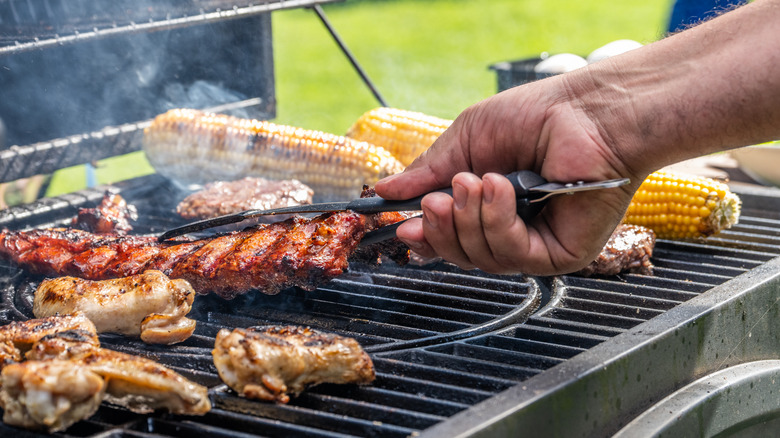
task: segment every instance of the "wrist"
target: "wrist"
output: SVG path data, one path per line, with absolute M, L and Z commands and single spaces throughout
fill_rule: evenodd
M 668 164 L 714 152 L 779 138 L 780 130 L 780 77 L 774 67 L 780 60 L 776 45 L 776 23 L 780 18 L 780 0 L 768 0 L 752 3 L 694 28 L 617 57 L 608 59 L 565 75 L 572 98 L 596 125 L 605 141 L 621 163 L 635 175 L 646 174 Z

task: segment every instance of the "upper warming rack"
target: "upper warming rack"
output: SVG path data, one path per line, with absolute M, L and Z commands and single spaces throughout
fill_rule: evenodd
M 316 4 L 334 2 L 339 0 L 265 0 L 247 3 L 219 0 L 164 0 L 149 2 L 126 0 L 95 2 L 91 0 L 0 0 L 0 55 L 10 54 L 70 44 L 123 34 L 168 30 L 189 26 L 246 17 L 278 10 L 306 7 Z

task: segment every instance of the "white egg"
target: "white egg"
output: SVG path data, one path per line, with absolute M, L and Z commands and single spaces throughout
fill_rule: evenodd
M 625 39 L 613 41 L 595 50 L 588 55 L 586 59 L 589 64 L 604 59 L 624 53 L 637 48 L 642 47 L 642 44 L 636 41 Z
M 558 74 L 568 72 L 587 65 L 587 61 L 580 56 L 568 53 L 563 53 L 550 56 L 537 64 L 534 68 L 535 73 Z

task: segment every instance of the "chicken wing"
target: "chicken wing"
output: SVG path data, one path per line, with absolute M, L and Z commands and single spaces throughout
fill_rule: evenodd
M 376 379 L 372 361 L 355 339 L 318 332 L 309 328 L 290 326 L 281 327 L 275 326 L 263 329 L 246 329 L 236 328 L 232 332 L 223 328 L 217 335 L 212 355 L 219 375 L 226 384 L 241 395 L 250 398 L 287 403 L 290 398 L 288 394 L 296 395 L 309 386 L 321 383 L 350 383 L 367 384 Z
M 208 396 L 207 388 L 191 381 L 172 370 L 152 360 L 111 350 L 80 345 L 70 334 L 58 334 L 41 339 L 27 354 L 27 359 L 39 361 L 60 360 L 66 359 L 73 366 L 84 366 L 107 381 L 105 400 L 138 413 L 149 413 L 161 408 L 172 413 L 190 415 L 202 415 L 209 411 L 211 406 Z
M 54 316 L 24 321 L 15 321 L 0 328 L 0 368 L 11 363 L 20 362 L 24 353 L 31 348 L 34 344 L 45 336 L 65 331 L 80 330 L 90 342 L 99 344 L 97 337 L 97 331 L 93 323 L 82 313 L 77 312 L 72 315 L 66 316 Z
M 42 429 L 51 433 L 65 429 L 79 420 L 90 417 L 97 410 L 105 395 L 106 381 L 88 367 L 75 365 L 68 360 L 48 360 L 46 361 L 33 361 L 11 364 L 3 368 L 0 380 L 2 387 L 0 391 L 0 404 L 4 410 L 3 421 L 7 424 L 32 429 Z
M 141 274 L 109 280 L 92 281 L 74 277 L 62 277 L 44 280 L 35 292 L 33 307 L 33 313 L 38 318 L 60 314 L 69 314 L 80 310 L 94 323 L 99 333 L 108 332 L 140 337 L 144 342 L 153 343 L 171 344 L 183 341 L 191 336 L 196 326 L 196 321 L 186 317 L 192 307 L 195 292 L 187 281 L 180 279 L 172 280 L 160 271 L 148 270 Z

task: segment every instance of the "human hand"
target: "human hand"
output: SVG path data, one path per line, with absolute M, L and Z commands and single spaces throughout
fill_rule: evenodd
M 620 220 L 641 178 L 631 174 L 600 130 L 599 124 L 580 106 L 561 76 L 505 91 L 466 109 L 431 147 L 402 173 L 376 183 L 377 194 L 388 199 L 406 199 L 446 186 L 453 186 L 453 196 L 433 192 L 422 199 L 423 218 L 410 220 L 397 229 L 397 236 L 419 254 L 426 257 L 439 256 L 465 269 L 478 268 L 491 273 L 523 272 L 530 274 L 548 275 L 575 271 L 594 259 Z M 522 169 L 533 170 L 549 181 L 562 182 L 593 181 L 625 177 L 632 178 L 632 186 L 552 197 L 540 215 L 525 224 L 517 215 L 514 191 L 510 182 L 500 174 Z

